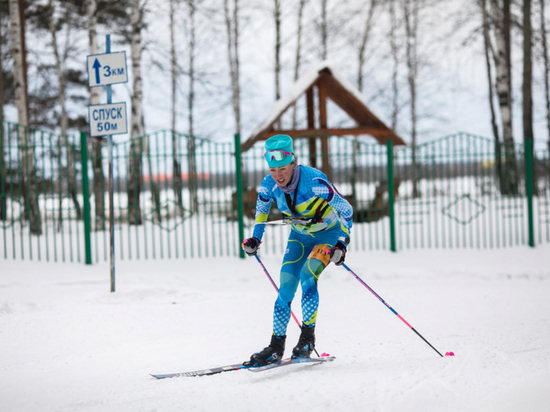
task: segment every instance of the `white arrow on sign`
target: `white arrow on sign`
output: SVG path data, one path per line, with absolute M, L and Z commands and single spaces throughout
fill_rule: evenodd
M 90 137 L 99 137 L 108 135 L 121 134 L 127 133 L 127 125 L 126 102 L 121 102 L 119 103 L 101 105 L 89 105 L 89 119 Z
M 93 87 L 104 86 L 112 84 L 128 82 L 128 74 L 126 62 L 126 55 L 124 51 L 122 52 L 109 53 L 92 55 L 87 56 L 88 81 L 89 87 Z

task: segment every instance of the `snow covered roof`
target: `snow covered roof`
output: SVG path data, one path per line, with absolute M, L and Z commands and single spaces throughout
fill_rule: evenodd
M 387 140 L 391 140 L 395 145 L 405 145 L 404 141 L 389 128 L 368 109 L 360 92 L 327 61 L 323 61 L 311 69 L 296 81 L 289 93 L 274 103 L 267 117 L 254 131 L 251 135 L 242 145 L 242 149 L 246 150 L 253 146 L 257 141 L 265 140 L 272 135 L 278 133 L 285 133 L 294 137 L 314 135 L 314 131 L 323 132 L 334 135 L 371 135 L 381 143 L 385 144 Z M 351 117 L 356 123 L 356 127 L 350 128 L 321 128 L 294 130 L 280 130 L 277 122 L 285 112 L 296 103 L 299 97 L 311 90 L 314 87 L 323 87 L 324 95 L 335 103 Z M 314 110 L 312 106 L 309 110 Z M 323 123 L 322 119 L 319 123 Z

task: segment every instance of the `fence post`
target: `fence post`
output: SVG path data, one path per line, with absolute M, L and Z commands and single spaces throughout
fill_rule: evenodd
M 244 240 L 244 216 L 243 193 L 242 170 L 241 146 L 239 133 L 234 135 L 235 143 L 235 151 L 236 173 L 236 177 L 235 175 L 237 194 L 236 192 L 237 200 L 237 212 L 238 222 L 239 244 L 239 257 L 244 260 L 245 254 L 243 249 L 240 246 Z
M 533 179 L 534 179 L 533 166 L 533 139 L 525 139 L 524 142 L 525 177 L 527 199 L 528 225 L 528 245 L 535 248 L 534 233 L 534 226 L 533 203 L 534 184 Z
M 390 250 L 393 252 L 397 252 L 396 245 L 395 222 L 394 207 L 394 188 L 393 165 L 393 145 L 391 140 L 387 140 L 386 144 L 387 152 L 387 179 L 388 201 L 388 206 L 390 229 Z
M 83 210 L 84 232 L 85 256 L 85 265 L 92 265 L 91 240 L 90 204 L 89 193 L 88 166 L 87 139 L 87 132 L 80 132 L 81 154 L 82 180 Z

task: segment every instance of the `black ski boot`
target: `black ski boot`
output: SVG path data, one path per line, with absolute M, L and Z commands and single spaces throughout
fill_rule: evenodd
M 260 352 L 255 353 L 251 356 L 250 360 L 243 363 L 243 365 L 248 366 L 260 366 L 272 363 L 282 359 L 284 354 L 285 346 L 286 336 L 280 336 L 272 335 L 270 344 Z
M 291 357 L 294 359 L 301 358 L 309 358 L 315 347 L 315 327 L 308 327 L 304 325 L 301 328 L 301 334 L 297 345 L 293 348 L 293 352 Z

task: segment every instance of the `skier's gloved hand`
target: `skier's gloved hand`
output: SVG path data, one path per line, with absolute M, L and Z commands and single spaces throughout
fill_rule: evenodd
M 340 238 L 334 247 L 331 248 L 329 253 L 330 257 L 330 262 L 333 262 L 336 266 L 340 266 L 344 263 L 347 247 L 349 243 L 349 238 Z
M 261 243 L 257 238 L 253 237 L 247 239 L 242 243 L 242 247 L 246 254 L 250 256 L 256 255 L 257 251 L 258 250 Z

